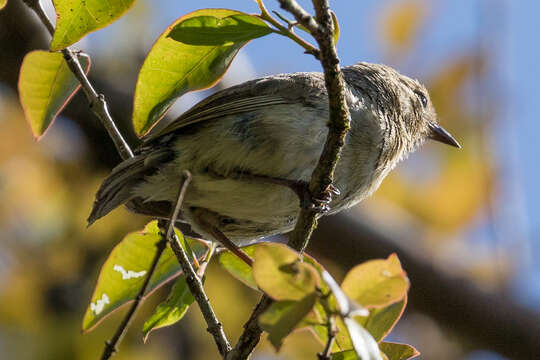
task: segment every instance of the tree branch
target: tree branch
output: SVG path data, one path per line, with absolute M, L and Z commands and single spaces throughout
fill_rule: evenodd
M 142 300 L 150 282 L 150 280 L 157 267 L 158 262 L 162 254 L 166 247 L 167 243 L 166 239 L 162 239 L 156 243 L 156 251 L 149 270 L 144 281 L 144 282 L 128 312 L 122 321 L 113 337 L 105 343 L 105 347 L 100 360 L 107 360 L 117 352 L 117 346 L 122 340 Z
M 278 33 L 284 36 L 288 37 L 295 42 L 305 49 L 305 53 L 313 55 L 315 58 L 320 59 L 320 51 L 312 45 L 303 39 L 293 32 L 292 27 L 290 23 L 288 23 L 288 27 L 283 26 L 269 13 L 264 4 L 262 0 L 256 0 L 257 3 L 261 12 L 262 13 L 258 16 L 262 19 L 270 23 L 278 29 Z M 281 18 L 279 14 L 276 15 Z
M 227 355 L 226 360 L 239 360 L 248 359 L 260 340 L 263 332 L 259 325 L 258 320 L 259 316 L 266 311 L 273 301 L 272 299 L 265 295 L 262 295 L 261 299 L 254 309 L 249 319 L 244 325 L 244 330 L 235 346 Z
M 103 94 L 98 94 L 88 79 L 74 51 L 69 48 L 62 49 L 63 54 L 68 66 L 80 83 L 83 90 L 88 100 L 91 109 L 99 119 L 109 134 L 115 145 L 118 152 L 124 160 L 133 156 L 133 152 L 119 131 L 114 121 L 110 115 L 108 107 Z M 28 7 L 36 13 L 51 35 L 54 33 L 54 27 L 44 11 L 39 0 L 23 0 Z
M 166 237 L 181 266 L 186 278 L 186 281 L 190 290 L 198 304 L 205 320 L 208 326 L 207 331 L 213 336 L 221 356 L 225 357 L 227 353 L 231 350 L 231 346 L 225 335 L 223 328 L 216 315 L 205 292 L 200 278 L 195 271 L 186 253 L 174 231 L 174 224 L 180 211 L 184 196 L 191 179 L 191 175 L 188 171 L 184 171 L 180 188 L 175 207 L 167 224 L 162 220 L 159 221 L 159 227 L 166 230 Z
M 350 126 L 350 115 L 345 98 L 345 82 L 341 72 L 333 38 L 334 27 L 330 10 L 328 0 L 313 0 L 316 16 L 315 20 L 293 0 L 278 0 L 282 8 L 292 14 L 298 22 L 307 28 L 316 40 L 320 48 L 320 60 L 324 71 L 325 81 L 329 99 L 329 131 L 324 148 L 318 163 L 312 175 L 309 187 L 311 193 L 315 199 L 331 198 L 335 169 L 340 157 L 341 151 L 345 143 L 345 139 Z M 318 212 L 313 209 L 301 209 L 294 229 L 289 235 L 288 245 L 301 252 L 305 249 L 313 232 L 317 225 Z
M 328 320 L 327 326 L 328 336 L 327 342 L 323 351 L 317 354 L 317 356 L 318 360 L 331 360 L 331 357 L 332 347 L 335 341 L 336 337 L 336 330 L 335 319 L 334 315 L 330 314 Z
M 325 82 L 329 99 L 329 131 L 323 151 L 310 181 L 309 189 L 314 198 L 331 198 L 333 186 L 334 172 L 341 153 L 350 124 L 350 115 L 345 99 L 345 82 L 341 72 L 333 38 L 334 26 L 328 2 L 327 0 L 313 0 L 316 15 L 316 19 L 309 15 L 295 0 L 278 0 L 282 8 L 292 14 L 299 23 L 309 30 L 319 45 L 320 49 L 317 53 L 324 70 Z M 227 359 L 247 359 L 250 355 L 260 340 L 262 330 L 258 323 L 258 318 L 273 301 L 264 294 L 244 327 L 244 331 L 235 347 Z M 317 224 L 318 211 L 310 209 L 301 209 L 294 229 L 289 235 L 288 245 L 300 252 L 304 251 Z M 265 6 L 261 7 L 262 1 L 257 0 L 262 12 Z

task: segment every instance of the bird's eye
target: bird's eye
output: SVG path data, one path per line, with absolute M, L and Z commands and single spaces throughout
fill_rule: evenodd
M 419 91 L 415 91 L 416 94 L 419 98 L 424 108 L 426 108 L 428 103 L 428 101 L 426 97 L 423 93 Z

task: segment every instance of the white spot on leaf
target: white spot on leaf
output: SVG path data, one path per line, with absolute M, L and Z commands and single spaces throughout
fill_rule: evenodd
M 122 279 L 125 280 L 133 278 L 138 278 L 143 276 L 146 274 L 146 270 L 144 270 L 137 272 L 131 270 L 127 271 L 120 265 L 115 264 L 113 267 L 113 270 L 116 271 L 120 272 L 122 275 Z
M 103 310 L 105 306 L 105 305 L 110 303 L 109 297 L 104 293 L 103 292 L 101 299 L 99 299 L 95 302 L 97 303 L 91 303 L 90 306 L 91 311 L 92 311 L 97 315 L 99 315 Z

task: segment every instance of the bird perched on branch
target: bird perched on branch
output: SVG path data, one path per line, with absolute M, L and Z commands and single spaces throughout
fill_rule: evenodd
M 457 141 L 438 124 L 435 111 L 425 87 L 388 66 L 364 63 L 359 63 L 342 69 L 346 85 L 346 99 L 351 115 L 351 126 L 335 172 L 334 195 L 331 199 L 311 199 L 308 188 L 308 182 L 321 154 L 328 132 L 328 98 L 322 73 L 300 73 L 276 75 L 250 81 L 220 91 L 202 101 L 160 131 L 146 136 L 134 157 L 121 162 L 105 180 L 98 191 L 92 212 L 88 220 L 89 225 L 123 203 L 136 212 L 163 218 L 169 217 L 177 197 L 182 171 L 189 170 L 193 177 L 182 206 L 181 220 L 189 223 L 195 231 L 207 239 L 220 242 L 229 247 L 242 246 L 261 238 L 290 231 L 294 227 L 300 206 L 309 206 L 321 209 L 321 213 L 332 214 L 356 204 L 374 192 L 383 179 L 396 164 L 429 138 L 460 148 Z

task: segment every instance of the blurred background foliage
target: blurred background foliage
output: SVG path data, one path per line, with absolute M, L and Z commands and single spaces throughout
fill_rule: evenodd
M 515 42 L 534 42 L 535 33 L 525 32 L 531 38 L 519 39 L 517 30 L 508 25 L 513 11 L 529 12 L 539 7 L 526 0 L 515 2 L 532 6 L 514 10 L 509 0 L 400 0 L 333 1 L 342 28 L 338 51 L 344 65 L 360 60 L 386 63 L 426 83 L 442 123 L 463 145 L 462 151 L 430 143 L 390 174 L 376 194 L 348 214 L 393 239 L 393 251 L 404 252 L 429 263 L 433 270 L 477 287 L 488 296 L 517 304 L 537 316 L 540 305 L 538 214 L 522 194 L 538 197 L 538 191 L 519 179 L 537 165 L 537 147 L 515 150 L 522 138 L 511 122 L 521 121 L 509 115 L 509 92 L 522 93 L 520 72 L 509 73 L 515 57 Z M 84 337 L 79 327 L 100 267 L 111 248 L 127 233 L 142 228 L 147 219 L 120 208 L 87 230 L 86 221 L 98 185 L 118 159 L 108 139 L 88 109 L 80 93 L 39 143 L 35 143 L 16 98 L 16 76 L 23 54 L 32 48 L 46 48 L 45 31 L 17 0 L 11 0 L 0 14 L 0 120 L 2 132 L 0 146 L 0 353 L 4 359 L 96 359 L 121 318 L 120 311 Z M 214 1 L 181 2 L 171 1 L 150 2 L 141 0 L 119 22 L 80 41 L 79 46 L 93 58 L 92 78 L 110 100 L 114 115 L 133 143 L 135 138 L 129 124 L 132 94 L 138 69 L 154 39 L 172 20 L 196 8 L 232 6 L 230 2 Z M 422 359 L 488 359 L 517 358 L 509 349 L 503 357 L 481 340 L 486 324 L 468 324 L 479 337 L 464 336 L 452 321 L 441 321 L 414 299 L 391 338 L 415 345 L 422 353 Z M 115 359 L 213 359 L 217 354 L 196 306 L 178 325 L 154 332 L 143 346 L 141 329 L 144 319 L 168 291 L 167 285 L 145 302 Z M 286 39 L 271 37 L 254 41 L 238 57 L 217 89 L 258 76 L 282 72 L 319 70 L 319 64 Z M 236 339 L 258 296 L 214 264 L 210 266 L 205 286 L 230 339 Z M 263 341 L 253 359 L 312 359 L 322 347 L 308 332 L 293 333 L 278 355 Z M 339 280 L 346 271 L 341 257 L 325 257 L 315 244 L 311 251 Z M 184 96 L 172 110 L 169 119 L 209 93 L 214 89 Z M 236 9 L 254 13 L 257 7 L 249 1 L 235 1 Z M 358 262 L 370 253 L 347 254 Z M 423 278 L 412 278 L 412 295 Z M 539 358 L 538 347 L 522 352 Z M 469 315 L 464 311 L 455 323 L 466 321 Z M 270 8 L 278 9 L 271 0 L 265 1 Z M 336 239 L 314 239 L 332 244 Z M 359 244 L 367 240 L 359 234 Z M 525 150 L 525 161 L 518 155 Z M 530 49 L 535 58 L 539 50 Z

